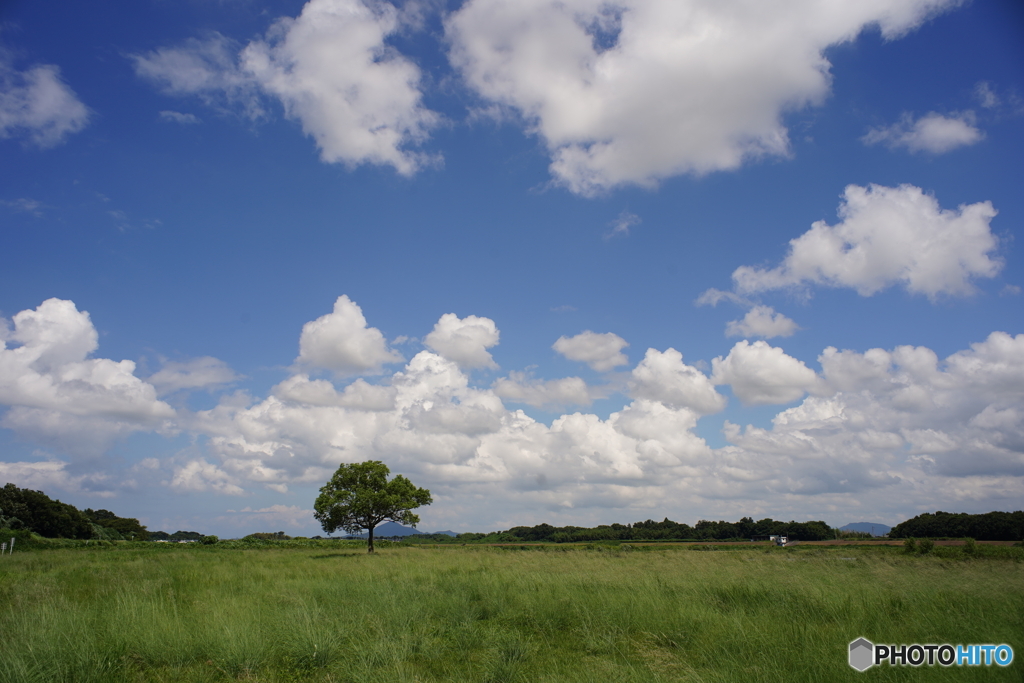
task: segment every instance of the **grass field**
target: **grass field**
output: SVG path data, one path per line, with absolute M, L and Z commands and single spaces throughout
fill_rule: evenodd
M 845 547 L 695 552 L 676 546 L 653 550 L 544 548 L 523 550 L 480 547 L 394 548 L 369 556 L 359 549 L 227 549 L 212 546 L 169 550 L 58 550 L 18 553 L 0 559 L 0 681 L 440 681 L 699 681 L 1024 680 L 1024 566 L 1019 549 L 1006 549 L 1003 559 L 903 554 L 902 549 Z M 877 643 L 1008 643 L 1017 653 L 1010 667 L 875 667 L 860 675 L 846 665 L 847 643 L 861 635 Z

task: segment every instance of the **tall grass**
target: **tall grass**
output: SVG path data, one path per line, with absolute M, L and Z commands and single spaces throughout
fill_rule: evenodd
M 449 681 L 760 681 L 907 680 L 1021 680 L 1022 661 L 1007 667 L 881 667 L 860 675 L 846 665 L 847 643 L 860 636 L 879 643 L 1008 643 L 1024 658 L 1024 564 L 1018 559 L 957 559 L 903 553 L 901 548 L 711 552 L 554 549 L 519 551 L 476 547 L 396 548 L 369 556 L 360 550 L 237 550 L 213 546 L 177 552 L 133 550 L 91 553 L 63 550 L 18 554 L 0 560 L 0 681 Z

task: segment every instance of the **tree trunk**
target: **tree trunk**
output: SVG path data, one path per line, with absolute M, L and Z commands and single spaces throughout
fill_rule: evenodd
M 374 534 L 374 527 L 370 526 L 368 529 L 368 553 L 374 553 L 374 546 L 373 542 Z

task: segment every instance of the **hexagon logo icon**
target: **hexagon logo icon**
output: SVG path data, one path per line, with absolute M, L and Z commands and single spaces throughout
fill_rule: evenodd
M 858 671 L 862 672 L 873 666 L 873 653 L 874 647 L 871 642 L 862 637 L 849 643 L 849 665 Z

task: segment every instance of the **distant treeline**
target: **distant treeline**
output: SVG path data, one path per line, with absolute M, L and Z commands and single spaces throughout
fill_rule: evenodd
M 478 533 L 464 533 L 454 537 L 433 534 L 406 537 L 406 542 L 480 542 L 484 543 L 519 542 L 550 542 L 559 543 L 576 542 L 644 540 L 749 540 L 757 536 L 784 535 L 793 540 L 826 540 L 835 537 L 836 533 L 825 521 L 784 522 L 766 518 L 755 522 L 751 517 L 744 517 L 738 522 L 700 520 L 694 526 L 665 519 L 660 522 L 648 520 L 631 524 L 601 525 L 591 528 L 573 526 L 557 527 L 546 524 L 529 527 L 522 526 L 488 534 Z
M 206 537 L 202 534 L 194 531 L 185 531 L 179 530 L 172 534 L 162 531 L 149 532 L 149 540 L 154 541 L 201 541 Z
M 135 518 L 123 518 L 106 509 L 91 509 L 79 510 L 75 506 L 52 499 L 40 491 L 19 488 L 8 482 L 0 491 L 0 529 L 26 530 L 47 538 L 115 540 L 201 540 L 204 536 L 196 532 L 177 531 L 174 535 L 159 531 L 151 532 Z
M 823 521 L 785 522 L 766 518 L 755 522 L 751 517 L 745 517 L 736 522 L 699 520 L 694 526 L 665 519 L 660 522 L 649 520 L 628 524 L 601 525 L 591 528 L 572 526 L 557 527 L 546 524 L 514 527 L 508 530 L 489 533 L 463 533 L 453 537 L 443 534 L 415 535 L 404 538 L 406 542 L 479 543 L 634 541 L 680 540 L 717 541 L 784 535 L 792 540 L 815 541 L 850 535 L 832 528 Z M 41 491 L 21 489 L 8 482 L 0 491 L 0 529 L 26 530 L 47 538 L 154 541 L 187 541 L 216 542 L 217 538 L 192 531 L 178 531 L 172 534 L 161 531 L 150 532 L 134 518 L 122 518 L 108 510 L 78 509 L 72 505 L 50 498 Z M 976 514 L 938 512 L 921 514 L 894 527 L 888 535 L 892 538 L 929 538 L 943 537 L 1017 541 L 1024 540 L 1024 511 Z M 245 538 L 254 540 L 289 540 L 282 530 L 275 533 L 256 533 Z
M 1024 541 L 1024 511 L 1008 512 L 995 511 L 983 514 L 950 513 L 938 511 L 933 514 L 925 513 L 899 524 L 891 529 L 889 536 L 893 538 L 972 538 L 977 540 Z

